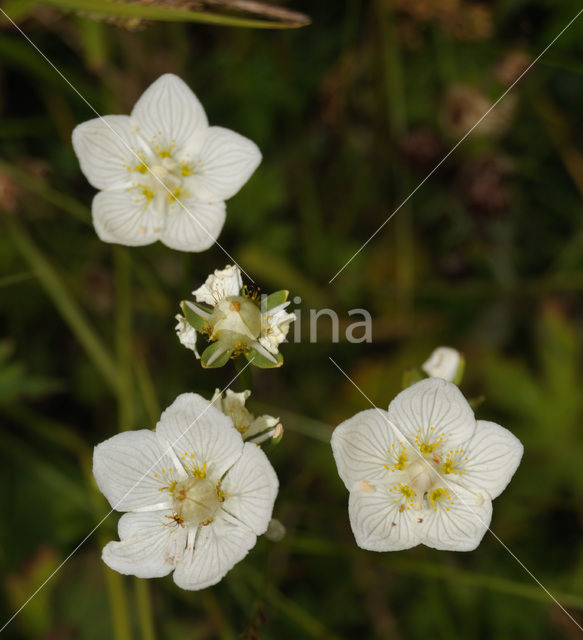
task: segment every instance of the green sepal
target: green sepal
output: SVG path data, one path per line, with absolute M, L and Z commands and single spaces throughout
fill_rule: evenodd
M 474 398 L 469 398 L 468 401 L 469 404 L 474 411 L 485 402 L 486 398 L 483 394 L 479 396 Z
M 265 310 L 268 311 L 283 303 L 287 301 L 289 294 L 289 290 L 280 290 L 270 294 L 265 298 L 263 302 Z
M 250 363 L 257 367 L 266 369 L 282 367 L 283 363 L 283 355 L 279 353 L 273 356 L 278 360 L 275 363 L 270 360 L 264 356 L 254 349 L 250 349 L 249 351 L 245 353 L 245 356 Z
M 410 367 L 404 371 L 402 378 L 402 388 L 403 390 L 420 381 L 425 378 L 422 372 L 416 367 Z
M 206 314 L 210 315 L 213 310 L 207 310 L 205 306 L 188 301 L 181 301 L 180 306 L 188 324 L 192 326 L 196 330 L 202 333 L 207 333 L 209 328 L 208 322 L 189 307 L 188 304 L 192 305 L 196 307 Z
M 225 365 L 230 360 L 231 351 L 227 350 L 219 356 L 211 364 L 207 364 L 209 360 L 217 351 L 222 349 L 223 345 L 219 342 L 214 342 L 207 347 L 203 352 L 201 356 L 201 365 L 205 368 L 219 368 Z

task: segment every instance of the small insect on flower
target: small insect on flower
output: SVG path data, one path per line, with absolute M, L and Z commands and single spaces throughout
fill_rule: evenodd
M 204 109 L 194 94 L 182 80 L 173 74 L 164 74 L 149 87 L 135 105 L 130 116 L 112 115 L 91 120 L 76 127 L 73 133 L 73 145 L 83 172 L 91 184 L 100 191 L 94 198 L 92 206 L 93 221 L 97 234 L 103 241 L 132 246 L 151 244 L 157 240 L 176 250 L 198 252 L 207 249 L 216 241 L 224 224 L 226 213 L 225 201 L 235 195 L 248 180 L 261 161 L 261 153 L 252 141 L 228 129 L 209 125 Z
M 491 521 L 492 502 L 506 487 L 520 463 L 524 448 L 519 440 L 507 430 L 494 423 L 475 419 L 472 409 L 456 386 L 442 379 L 428 378 L 407 388 L 392 401 L 387 411 L 376 409 L 363 411 L 338 426 L 332 436 L 332 447 L 339 474 L 349 491 L 349 518 L 357 544 L 362 548 L 374 551 L 391 551 L 409 548 L 421 543 L 437 549 L 469 552 L 478 546 Z
M 203 285 L 193 292 L 197 302 L 183 301 L 180 305 L 185 316 L 177 316 L 178 323 L 176 329 L 180 342 L 198 355 L 196 348 L 196 332 L 205 336 L 211 344 L 205 349 L 200 357 L 202 366 L 206 368 L 223 366 L 228 360 L 242 354 L 255 366 L 266 368 L 280 367 L 283 363 L 283 357 L 279 352 L 279 346 L 286 338 L 291 323 L 296 316 L 285 311 L 289 292 L 282 290 L 260 298 L 243 285 L 240 268 L 229 265 L 210 274 Z M 195 332 L 194 337 L 189 328 Z
M 257 537 L 267 531 L 278 489 L 277 475 L 260 447 L 243 441 L 231 418 L 198 395 L 186 393 L 179 396 L 162 414 L 155 431 L 146 430 L 122 432 L 96 446 L 93 459 L 93 472 L 99 488 L 115 510 L 128 512 L 120 518 L 118 528 L 120 540 L 109 542 L 102 551 L 103 562 L 118 572 L 145 578 L 164 576 L 174 570 L 174 582 L 183 589 L 196 590 L 216 584 L 255 545 Z

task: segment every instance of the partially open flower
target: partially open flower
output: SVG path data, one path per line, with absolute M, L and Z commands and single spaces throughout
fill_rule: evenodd
M 242 284 L 241 272 L 237 266 L 228 266 L 221 270 L 217 270 L 209 276 L 203 285 L 193 292 L 197 302 L 184 301 L 180 304 L 185 317 L 178 315 L 180 326 L 179 337 L 182 343 L 189 347 L 184 341 L 190 339 L 190 335 L 184 333 L 184 328 L 187 324 L 199 333 L 205 335 L 211 343 L 202 353 L 201 360 L 203 367 L 221 367 L 231 358 L 244 354 L 249 361 L 257 366 L 265 368 L 277 367 L 283 365 L 283 358 L 278 349 L 288 333 L 290 323 L 295 319 L 294 315 L 286 312 L 288 291 L 282 290 L 260 299 L 255 293 L 251 293 Z
M 103 241 L 133 246 L 149 244 L 159 240 L 171 248 L 183 251 L 202 251 L 210 247 L 219 235 L 225 220 L 226 211 L 224 201 L 236 194 L 256 169 L 261 159 L 261 153 L 252 141 L 228 129 L 209 125 L 204 109 L 194 94 L 182 80 L 173 74 L 164 74 L 149 87 L 135 105 L 130 116 L 112 115 L 91 120 L 76 127 L 73 133 L 73 145 L 83 172 L 94 187 L 101 190 L 94 198 L 92 206 L 93 221 L 97 233 Z
M 94 451 L 93 472 L 99 487 L 114 509 L 128 512 L 121 517 L 118 526 L 120 541 L 108 542 L 103 551 L 103 561 L 115 571 L 144 578 L 164 576 L 174 570 L 174 582 L 183 589 L 196 590 L 216 584 L 255 545 L 257 537 L 267 530 L 278 489 L 278 481 L 274 470 L 260 447 L 250 443 L 245 444 L 230 418 L 202 397 L 189 393 L 180 395 L 163 413 L 154 431 L 146 430 L 123 432 L 98 445 Z
M 211 400 L 213 404 L 232 419 L 235 427 L 241 434 L 244 440 L 258 444 L 270 438 L 280 437 L 282 430 L 279 419 L 269 415 L 264 415 L 257 417 L 246 408 L 245 404 L 252 392 L 247 390 L 240 393 L 234 392 L 229 389 L 226 391 L 225 396 L 217 389 Z
M 339 474 L 349 491 L 349 516 L 356 542 L 362 548 L 375 551 L 389 551 L 409 548 L 421 543 L 437 549 L 461 551 L 470 551 L 478 546 L 491 521 L 492 502 L 505 488 L 519 465 L 524 450 L 520 441 L 509 431 L 494 423 L 475 419 L 472 409 L 456 386 L 441 379 L 429 378 L 413 385 L 400 393 L 389 405 L 388 412 L 377 408 L 360 412 L 337 427 L 332 435 L 332 447 Z

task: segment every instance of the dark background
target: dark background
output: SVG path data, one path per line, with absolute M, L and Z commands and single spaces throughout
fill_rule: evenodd
M 404 369 L 421 364 L 435 346 L 446 343 L 465 352 L 468 370 L 461 389 L 470 397 L 485 396 L 476 415 L 499 422 L 521 438 L 526 454 L 509 488 L 494 503 L 492 530 L 580 622 L 583 614 L 582 333 L 583 245 L 583 17 L 577 21 L 330 285 L 329 280 L 581 9 L 575 1 L 435 2 L 428 0 L 293 2 L 293 8 L 310 14 L 314 23 L 299 30 L 270 31 L 108 17 L 16 0 L 2 6 L 100 114 L 127 113 L 144 89 L 163 72 L 176 72 L 194 89 L 211 121 L 252 138 L 263 151 L 263 162 L 248 184 L 228 204 L 228 217 L 220 241 L 266 292 L 283 288 L 302 298 L 302 343 L 282 345 L 286 365 L 280 370 L 257 370 L 234 386 L 252 388 L 251 409 L 280 416 L 287 432 L 280 444 L 267 450 L 282 485 L 274 514 L 288 529 L 280 543 L 263 539 L 218 586 L 194 594 L 176 589 L 170 578 L 148 581 L 117 578 L 100 563 L 100 547 L 115 536 L 116 514 L 110 516 L 8 627 L 5 637 L 54 639 L 153 638 L 146 632 L 150 612 L 159 638 L 438 638 L 576 638 L 581 633 L 491 534 L 469 554 L 439 552 L 422 547 L 398 553 L 375 554 L 357 549 L 349 527 L 346 492 L 337 475 L 328 442 L 333 426 L 370 405 L 328 360 L 331 355 L 377 405 L 384 408 L 400 389 Z M 234 376 L 234 366 L 205 372 L 173 334 L 178 302 L 229 260 L 217 246 L 202 254 L 181 254 L 158 244 L 129 250 L 102 243 L 91 228 L 89 208 L 94 191 L 82 176 L 70 144 L 71 130 L 94 113 L 7 21 L 0 22 L 0 422 L 1 426 L 0 623 L 4 622 L 109 511 L 91 482 L 91 447 L 123 428 L 153 427 L 160 411 L 186 390 L 209 396 Z M 373 344 L 332 343 L 329 321 L 320 320 L 317 344 L 309 343 L 308 309 L 334 308 L 346 326 L 351 308 L 367 308 L 373 315 Z

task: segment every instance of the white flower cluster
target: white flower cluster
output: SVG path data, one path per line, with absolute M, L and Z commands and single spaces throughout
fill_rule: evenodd
M 162 415 L 155 429 L 120 433 L 95 447 L 93 472 L 98 485 L 114 509 L 127 512 L 119 521 L 119 541 L 110 542 L 103 550 L 103 560 L 118 572 L 144 577 L 164 576 L 173 571 L 176 584 L 185 589 L 200 589 L 217 583 L 252 547 L 271 522 L 270 539 L 281 539 L 286 528 L 270 518 L 278 489 L 277 477 L 259 443 L 279 440 L 284 430 L 277 417 L 252 414 L 245 406 L 251 392 L 216 391 L 210 402 L 193 393 L 181 394 Z M 406 388 L 390 403 L 387 411 L 377 408 L 361 412 L 337 427 L 331 440 L 338 471 L 349 492 L 349 517 L 357 544 L 366 550 L 383 551 L 405 549 L 421 543 L 439 549 L 470 551 L 478 545 L 490 523 L 493 500 L 504 490 L 519 464 L 524 449 L 518 439 L 497 424 L 479 420 L 455 384 L 461 381 L 465 358 L 453 348 L 439 346 L 421 367 L 429 377 Z M 93 200 L 93 224 L 102 241 L 139 246 L 159 240 L 173 249 L 202 252 L 217 239 L 225 219 L 225 200 L 234 195 L 250 177 L 262 158 L 255 143 L 227 129 L 209 126 L 204 110 L 191 90 L 177 77 L 168 73 L 152 84 L 137 102 L 130 116 L 106 116 L 78 125 L 73 134 L 73 144 L 85 176 L 100 191 Z M 278 350 L 296 316 L 286 311 L 288 291 L 282 290 L 260 298 L 244 286 L 240 268 L 229 265 L 212 273 L 194 293 L 195 301 L 182 301 L 176 332 L 180 342 L 200 359 L 204 368 L 217 367 L 240 355 L 261 368 L 281 367 L 284 359 Z M 207 338 L 209 345 L 199 354 L 196 343 L 200 334 Z
M 260 299 L 255 295 L 249 294 L 243 284 L 240 269 L 236 266 L 228 266 L 209 275 L 204 284 L 193 292 L 196 302 L 183 301 L 181 305 L 184 315 L 177 315 L 176 332 L 181 343 L 200 357 L 203 367 L 221 367 L 230 359 L 242 354 L 254 365 L 265 368 L 280 367 L 283 363 L 283 358 L 279 351 L 279 345 L 285 340 L 291 323 L 296 317 L 286 311 L 288 292 L 282 290 Z M 211 344 L 199 356 L 196 345 L 197 332 L 207 337 Z

